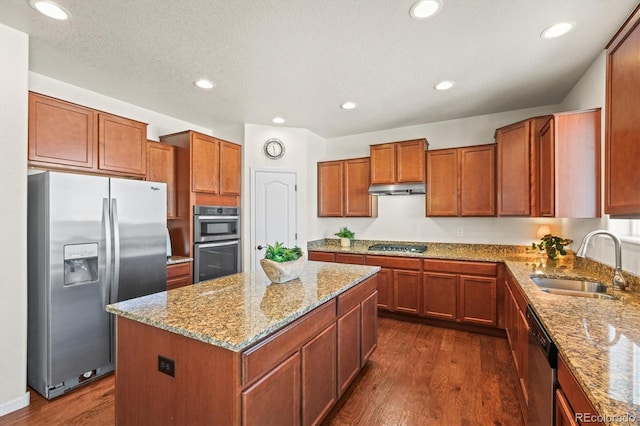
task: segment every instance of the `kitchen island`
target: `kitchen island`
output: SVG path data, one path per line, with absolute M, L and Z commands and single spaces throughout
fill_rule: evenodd
M 271 284 L 262 271 L 238 274 L 107 306 L 107 311 L 116 315 L 117 355 L 116 382 L 116 422 L 125 425 L 197 424 L 220 425 L 314 424 L 325 416 L 370 357 L 377 343 L 376 280 L 377 267 L 307 261 L 299 279 L 281 284 Z

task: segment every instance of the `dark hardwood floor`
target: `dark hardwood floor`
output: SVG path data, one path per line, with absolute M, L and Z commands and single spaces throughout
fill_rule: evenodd
M 522 425 L 508 346 L 506 339 L 384 318 L 380 318 L 378 347 L 369 362 L 325 420 L 322 425 L 448 425 Z M 0 418 L 0 425 L 115 425 L 114 402 L 114 376 L 112 375 L 49 402 L 32 390 L 30 406 Z

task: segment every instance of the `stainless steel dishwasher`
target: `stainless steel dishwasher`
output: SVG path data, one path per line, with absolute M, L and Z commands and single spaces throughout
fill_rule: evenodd
M 532 308 L 528 305 L 526 311 L 526 317 L 529 326 L 528 347 L 529 360 L 528 377 L 528 426 L 550 426 L 554 424 L 554 393 L 557 386 L 557 348 Z

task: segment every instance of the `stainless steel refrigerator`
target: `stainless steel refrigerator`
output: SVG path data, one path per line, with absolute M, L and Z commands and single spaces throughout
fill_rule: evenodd
M 46 172 L 28 176 L 28 384 L 49 400 L 115 369 L 115 361 L 113 320 L 103 307 L 108 304 L 166 290 L 166 185 L 162 183 L 53 172 Z

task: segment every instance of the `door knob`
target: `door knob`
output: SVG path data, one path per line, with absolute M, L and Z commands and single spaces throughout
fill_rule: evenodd
M 264 246 L 260 245 L 259 244 L 256 248 L 259 250 L 261 250 L 265 248 Z

